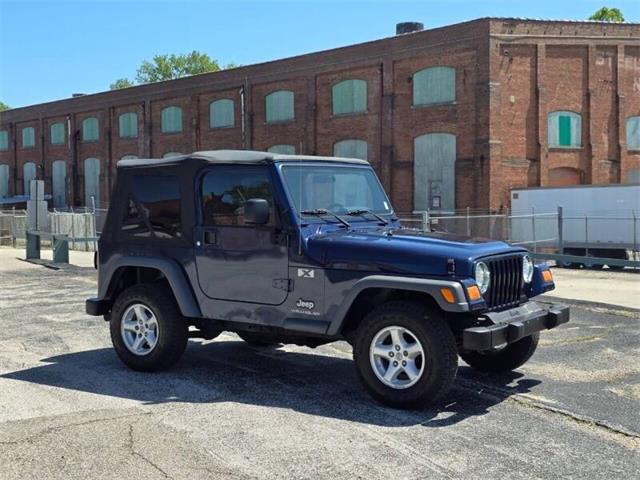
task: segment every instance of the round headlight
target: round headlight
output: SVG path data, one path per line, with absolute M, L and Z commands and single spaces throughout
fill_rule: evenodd
M 478 262 L 475 266 L 475 279 L 481 293 L 484 294 L 488 290 L 490 283 L 491 274 L 489 269 L 487 265 L 483 262 Z
M 528 255 L 524 255 L 523 258 L 523 279 L 525 283 L 530 283 L 532 279 L 534 270 L 534 266 L 530 256 Z

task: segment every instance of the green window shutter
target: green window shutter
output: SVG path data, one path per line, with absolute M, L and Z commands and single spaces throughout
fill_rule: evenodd
M 292 145 L 288 145 L 282 144 L 280 145 L 275 145 L 269 148 L 267 152 L 278 154 L 286 154 L 291 155 L 295 154 L 295 147 Z
M 9 138 L 8 131 L 4 130 L 0 131 L 0 150 L 8 150 L 9 146 Z
M 64 123 L 55 123 L 51 125 L 50 129 L 51 145 L 65 145 L 65 128 Z
M 558 142 L 560 146 L 571 146 L 572 142 L 571 141 L 572 137 L 571 132 L 571 120 L 569 116 L 563 115 L 558 116 Z
M 53 204 L 54 208 L 62 208 L 66 207 L 66 163 L 62 160 L 57 160 L 52 163 L 52 182 Z
M 332 87 L 332 96 L 333 114 L 337 115 L 364 112 L 367 110 L 367 84 L 364 80 L 352 79 L 340 82 Z
M 626 141 L 628 150 L 640 150 L 640 116 L 636 116 L 626 119 Z
M 566 111 L 555 111 L 548 114 L 548 145 L 552 148 L 581 148 L 581 115 L 574 112 Z
M 279 122 L 293 120 L 294 118 L 294 92 L 283 90 L 270 93 L 265 97 L 266 119 L 267 123 L 274 122 Z
M 35 145 L 35 129 L 32 127 L 27 127 L 22 129 L 22 147 L 25 148 L 34 147 Z
M 456 151 L 456 136 L 448 133 L 431 133 L 414 138 L 414 210 L 423 211 L 431 209 L 449 211 L 455 211 L 455 173 Z
M 164 108 L 161 113 L 161 133 L 175 133 L 182 132 L 183 127 L 182 124 L 182 108 L 174 106 L 170 106 Z
M 432 67 L 416 72 L 413 76 L 413 105 L 417 106 L 439 104 L 455 102 L 456 98 L 456 90 L 455 69 L 450 67 Z
M 96 158 L 87 158 L 84 162 L 85 202 L 85 207 L 89 207 L 93 206 L 92 197 L 97 208 L 100 202 L 100 161 Z
M 9 188 L 10 172 L 9 165 L 3 164 L 0 167 L 0 198 L 9 197 Z
M 82 141 L 97 141 L 99 138 L 99 128 L 98 119 L 94 117 L 85 118 L 82 122 Z
M 137 114 L 132 112 L 128 112 L 120 115 L 119 118 L 119 136 L 122 138 L 134 138 L 138 136 L 138 131 Z
M 212 102 L 210 105 L 210 128 L 220 128 L 233 127 L 235 122 L 234 115 L 234 101 L 230 99 L 222 99 Z
M 36 172 L 36 164 L 33 162 L 26 162 L 23 167 L 23 195 L 30 196 L 30 181 L 37 179 Z
M 367 160 L 368 158 L 368 145 L 366 141 L 354 139 L 346 139 L 338 142 L 334 144 L 334 156 Z

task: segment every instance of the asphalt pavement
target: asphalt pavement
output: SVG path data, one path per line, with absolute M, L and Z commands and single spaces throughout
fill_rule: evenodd
M 84 299 L 96 292 L 94 269 L 70 266 L 55 270 L 21 261 L 0 251 L 0 479 L 172 478 L 357 478 L 368 479 L 513 478 L 640 478 L 640 313 L 629 309 L 585 304 L 574 306 L 570 323 L 543 334 L 538 352 L 527 365 L 510 374 L 493 377 L 475 372 L 461 362 L 454 389 L 440 406 L 419 411 L 399 411 L 379 405 L 368 396 L 356 378 L 348 343 L 338 343 L 313 349 L 290 346 L 273 349 L 254 349 L 227 332 L 211 342 L 191 341 L 182 361 L 172 371 L 155 374 L 136 373 L 123 367 L 111 349 L 107 324 L 84 313 Z

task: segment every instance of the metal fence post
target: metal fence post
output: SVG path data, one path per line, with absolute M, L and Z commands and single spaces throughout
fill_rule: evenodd
M 470 208 L 468 207 L 466 207 L 466 228 L 467 236 L 469 237 L 471 236 L 470 221 Z
M 585 256 L 589 257 L 589 245 L 588 226 L 588 217 L 589 216 L 585 215 Z
M 430 211 L 426 210 L 422 212 L 422 227 L 423 231 L 430 231 L 430 219 L 429 212 Z
M 637 231 L 637 218 L 636 211 L 632 209 L 633 223 L 633 243 L 634 247 L 633 248 L 634 252 L 638 252 Z
M 531 214 L 532 222 L 532 231 L 533 243 L 534 253 L 537 253 L 536 231 L 535 211 L 536 210 L 533 206 L 531 210 L 532 212 L 532 216 Z
M 564 252 L 563 241 L 563 208 L 562 206 L 558 206 L 557 211 L 558 233 L 558 250 L 561 255 Z
M 507 208 L 505 212 L 504 221 L 505 223 L 503 232 L 504 232 L 506 241 L 510 241 L 510 235 L 511 237 L 510 228 L 510 219 L 509 208 Z

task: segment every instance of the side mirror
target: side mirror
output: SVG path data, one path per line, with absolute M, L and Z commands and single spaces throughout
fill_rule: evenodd
M 270 211 L 268 202 L 264 199 L 253 198 L 246 201 L 244 205 L 244 223 L 251 224 L 263 225 L 269 222 Z

